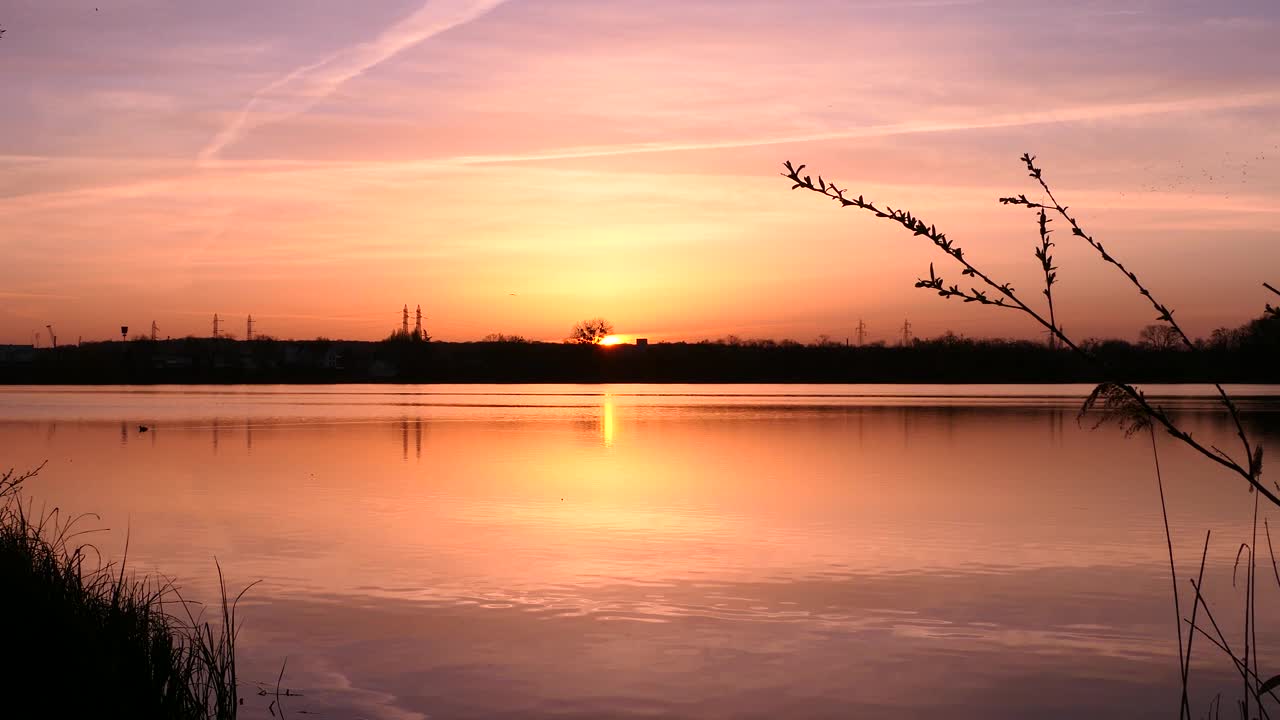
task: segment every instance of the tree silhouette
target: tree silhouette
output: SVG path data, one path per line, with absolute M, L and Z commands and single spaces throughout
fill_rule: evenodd
M 613 325 L 608 321 L 602 318 L 594 318 L 577 323 L 573 328 L 566 342 L 574 344 L 598 344 L 614 331 Z
M 1139 333 L 1139 344 L 1157 350 L 1170 350 L 1177 349 L 1180 345 L 1180 339 L 1176 331 L 1168 325 L 1151 324 L 1145 326 Z

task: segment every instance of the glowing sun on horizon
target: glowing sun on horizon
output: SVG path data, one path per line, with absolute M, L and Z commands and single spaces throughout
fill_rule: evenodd
M 611 346 L 619 344 L 624 341 L 623 337 L 618 335 L 608 335 L 598 343 L 603 346 Z

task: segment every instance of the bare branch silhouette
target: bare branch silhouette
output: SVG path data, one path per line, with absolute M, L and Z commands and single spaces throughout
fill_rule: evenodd
M 823 195 L 847 207 L 853 207 L 898 224 L 918 236 L 923 236 L 962 266 L 962 275 L 978 279 L 987 289 L 975 287 L 965 291 L 955 284 L 947 285 L 931 264 L 928 279 L 920 278 L 915 287 L 933 290 L 945 298 L 959 297 L 965 301 L 1010 308 L 1024 313 L 1047 330 L 1060 344 L 1090 361 L 1107 375 L 1112 375 L 1104 363 L 1063 332 L 1052 314 L 1052 285 L 1057 273 L 1048 250 L 1053 246 L 1048 237 L 1048 213 L 1056 214 L 1070 224 L 1074 236 L 1081 237 L 1101 255 L 1102 259 L 1119 269 L 1158 312 L 1158 319 L 1168 324 L 1189 349 L 1196 350 L 1196 346 L 1173 318 L 1173 311 L 1158 301 L 1136 275 L 1110 254 L 1098 240 L 1086 233 L 1064 205 L 1059 203 L 1030 154 L 1023 154 L 1022 161 L 1048 197 L 1049 203 L 1034 201 L 1023 195 L 1001 198 L 1000 203 L 1029 207 L 1041 213 L 1041 244 L 1036 253 L 1046 276 L 1045 294 L 1050 306 L 1048 319 L 1024 301 L 1010 284 L 996 281 L 966 258 L 962 248 L 934 226 L 926 223 L 909 211 L 878 206 L 861 195 L 856 196 L 819 176 L 801 175 L 806 166 L 785 161 L 782 175 L 792 182 L 792 189 L 806 189 Z M 1181 429 L 1163 409 L 1149 401 L 1143 392 L 1127 382 L 1112 380 L 1099 385 L 1082 406 L 1082 414 L 1096 407 L 1118 417 L 1131 433 L 1141 428 L 1133 425 L 1134 415 L 1142 415 L 1162 427 L 1167 433 L 1195 450 L 1205 457 L 1239 475 L 1275 505 L 1280 506 L 1280 497 L 1260 483 L 1261 448 L 1254 449 L 1243 428 L 1236 405 L 1219 383 L 1214 383 L 1219 399 L 1229 412 L 1246 456 L 1242 461 L 1213 446 L 1206 446 Z
M 1165 322 L 1188 348 L 1195 351 L 1196 345 L 1174 318 L 1174 311 L 1156 299 L 1150 290 L 1142 283 L 1134 272 L 1129 270 L 1116 258 L 1107 252 L 1100 241 L 1085 232 L 1078 222 L 1056 198 L 1043 175 L 1043 170 L 1035 164 L 1035 156 L 1024 152 L 1022 159 L 1031 177 L 1035 179 L 1046 194 L 1050 204 L 1031 201 L 1024 195 L 1001 198 L 1000 203 L 1026 206 L 1044 211 L 1050 209 L 1066 220 L 1072 226 L 1072 234 L 1083 239 L 1098 252 L 1103 260 L 1117 268 L 1151 304 L 1158 314 L 1157 320 Z M 1252 483 L 1260 487 L 1257 481 L 1258 468 L 1254 468 L 1254 452 L 1241 423 L 1236 405 L 1219 383 L 1213 383 L 1220 399 L 1230 414 L 1243 447 L 1248 467 L 1246 478 Z M 1239 465 L 1219 451 L 1217 452 L 1226 459 L 1243 472 Z M 1280 503 L 1277 499 L 1272 498 L 1272 502 Z

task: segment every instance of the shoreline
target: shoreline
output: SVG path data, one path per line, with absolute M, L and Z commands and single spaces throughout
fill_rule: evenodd
M 755 343 L 666 343 L 602 346 L 555 343 L 366 341 L 318 340 L 296 341 L 190 338 L 181 340 L 108 342 L 39 349 L 21 346 L 0 346 L 0 385 L 286 385 L 309 384 L 596 384 L 637 383 L 713 385 L 718 384 L 1095 384 L 1109 379 L 1133 383 L 1231 383 L 1280 384 L 1280 367 L 1268 342 L 1230 348 L 1209 347 L 1196 352 L 1104 341 L 1092 347 L 1098 365 L 1067 350 L 1056 350 L 1028 341 L 945 339 L 913 342 L 910 346 Z

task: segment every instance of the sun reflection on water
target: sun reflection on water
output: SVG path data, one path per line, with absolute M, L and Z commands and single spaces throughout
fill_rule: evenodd
M 605 447 L 613 447 L 615 431 L 615 407 L 614 400 L 611 394 L 605 393 L 602 409 L 601 429 L 603 442 Z

